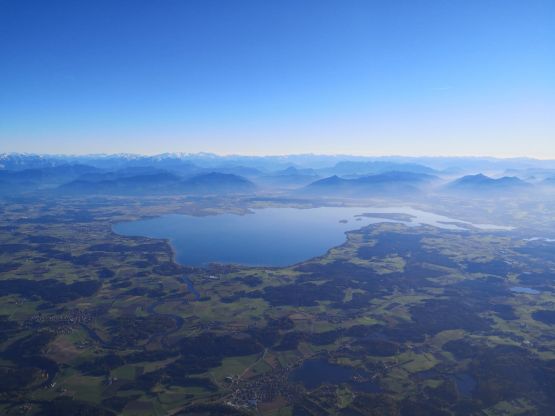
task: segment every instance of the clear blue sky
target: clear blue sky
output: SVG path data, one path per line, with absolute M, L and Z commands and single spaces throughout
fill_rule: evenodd
M 555 1 L 547 0 L 179 0 L 0 0 L 0 150 L 55 153 L 205 151 L 227 154 L 342 153 L 373 155 L 483 155 L 555 158 Z

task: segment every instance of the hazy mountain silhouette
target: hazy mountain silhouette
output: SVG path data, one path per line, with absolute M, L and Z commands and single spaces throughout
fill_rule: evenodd
M 155 172 L 148 174 L 142 174 L 130 176 L 117 176 L 111 179 L 92 180 L 80 179 L 63 185 L 58 188 L 60 192 L 68 194 L 160 194 L 193 193 L 197 194 L 246 192 L 254 189 L 254 184 L 245 178 L 233 174 L 215 173 L 201 174 L 185 179 L 175 174 L 163 171 Z
M 337 163 L 331 168 L 322 169 L 319 171 L 323 174 L 344 176 L 351 175 L 374 175 L 393 171 L 398 172 L 406 172 L 432 174 L 438 173 L 435 169 L 419 164 L 413 163 L 405 163 L 381 161 L 342 161 Z
M 313 182 L 303 189 L 303 191 L 312 194 L 361 196 L 375 194 L 394 193 L 394 194 L 418 192 L 423 187 L 432 183 L 438 179 L 436 176 L 421 173 L 403 172 L 394 171 L 352 179 L 342 178 L 336 175 Z
M 314 169 L 291 167 L 276 171 L 258 178 L 258 182 L 271 187 L 297 187 L 305 185 L 315 181 L 321 177 L 316 172 Z
M 477 174 L 475 175 L 470 175 L 464 176 L 448 184 L 447 189 L 455 191 L 478 192 L 496 192 L 520 190 L 524 190 L 531 187 L 532 185 L 516 177 L 509 177 L 507 176 L 495 179 L 482 174 Z
M 200 193 L 209 193 L 213 192 L 224 193 L 229 192 L 233 193 L 238 192 L 246 192 L 255 190 L 255 185 L 247 179 L 239 175 L 216 172 L 210 172 L 212 173 L 198 175 L 181 182 L 185 190 Z

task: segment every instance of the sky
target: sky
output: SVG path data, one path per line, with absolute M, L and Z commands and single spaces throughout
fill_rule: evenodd
M 113 153 L 212 152 L 220 154 L 287 154 L 298 153 L 380 155 L 439 155 L 555 158 L 555 0 L 121 0 L 0 0 L 0 152 L 64 153 Z

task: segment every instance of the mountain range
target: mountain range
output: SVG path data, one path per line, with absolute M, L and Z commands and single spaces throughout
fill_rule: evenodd
M 526 158 L 512 158 L 504 159 L 489 157 L 419 157 L 389 156 L 375 157 L 344 155 L 320 155 L 312 154 L 273 156 L 248 156 L 236 155 L 222 156 L 209 153 L 167 153 L 156 155 L 120 154 L 66 155 L 50 155 L 15 153 L 0 153 L 0 169 L 15 170 L 48 167 L 69 164 L 82 164 L 104 169 L 114 170 L 132 166 L 151 166 L 166 169 L 174 169 L 187 170 L 190 166 L 205 169 L 220 169 L 239 166 L 253 168 L 263 172 L 273 172 L 293 166 L 299 168 L 308 168 L 322 171 L 321 176 L 356 174 L 373 174 L 389 171 L 405 171 L 434 174 L 431 170 L 461 174 L 482 173 L 495 173 L 501 176 L 504 171 L 521 172 L 528 170 L 555 170 L 555 160 L 542 160 Z M 244 174 L 238 172 L 228 173 Z
M 513 176 L 487 176 L 483 173 L 462 175 L 453 173 L 460 168 L 437 169 L 422 164 L 404 161 L 355 159 L 351 160 L 338 160 L 334 157 L 302 156 L 268 157 L 222 157 L 206 154 L 191 155 L 169 154 L 154 156 L 122 155 L 54 156 L 3 154 L 0 158 L 0 195 L 13 195 L 33 192 L 52 193 L 57 195 L 120 194 L 125 195 L 162 194 L 252 193 L 258 190 L 268 191 L 293 192 L 297 195 L 314 196 L 338 196 L 361 197 L 376 195 L 401 195 L 420 194 L 424 192 L 471 193 L 487 197 L 488 193 L 499 194 L 516 191 L 523 192 L 535 189 L 555 189 L 555 171 L 547 167 L 507 170 L 513 172 Z M 324 160 L 333 163 L 328 166 L 315 166 Z M 304 165 L 294 164 L 293 159 L 298 163 L 311 161 Z M 518 176 L 520 171 L 527 180 Z M 539 176 L 529 176 L 533 172 Z
M 342 178 L 336 175 L 316 181 L 310 184 L 301 191 L 310 194 L 350 196 L 363 196 L 377 194 L 404 194 L 417 192 L 427 185 L 428 185 L 440 179 L 436 176 L 421 173 L 391 171 L 373 175 L 365 176 L 351 179 L 347 178 Z
M 116 175 L 112 178 L 80 179 L 72 181 L 57 188 L 58 193 L 66 195 L 71 194 L 87 195 L 92 194 L 145 194 L 149 195 L 156 194 L 212 194 L 245 193 L 255 191 L 255 185 L 250 181 L 242 177 L 232 174 L 214 172 L 197 175 L 185 179 L 175 174 L 168 172 L 159 172 L 155 171 L 150 173 L 141 173 L 137 175 Z
M 464 176 L 450 183 L 447 187 L 451 190 L 459 192 L 463 191 L 470 192 L 498 192 L 520 191 L 531 188 L 533 185 L 516 177 L 510 177 L 506 176 L 495 179 L 482 174 Z

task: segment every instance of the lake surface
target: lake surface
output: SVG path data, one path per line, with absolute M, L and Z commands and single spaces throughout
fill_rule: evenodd
M 476 380 L 470 375 L 466 373 L 459 373 L 454 376 L 454 380 L 457 386 L 459 393 L 464 396 L 469 397 L 471 396 L 477 384 Z
M 149 219 L 118 223 L 112 228 L 116 233 L 128 236 L 141 236 L 168 239 L 175 250 L 177 261 L 182 264 L 197 266 L 203 266 L 212 262 L 267 266 L 288 266 L 324 254 L 331 248 L 342 244 L 346 240 L 345 231 L 358 229 L 366 225 L 383 222 L 395 222 L 413 226 L 425 224 L 451 230 L 464 230 L 457 224 L 470 225 L 485 229 L 505 229 L 500 227 L 473 224 L 426 212 L 407 207 L 369 208 L 351 207 L 320 207 L 307 209 L 285 208 L 272 208 L 258 209 L 246 215 L 226 214 L 206 216 L 174 215 L 166 215 Z M 384 218 L 385 214 L 403 214 L 403 221 L 390 217 Z M 362 214 L 375 213 L 375 217 Z
M 380 388 L 378 383 L 371 380 L 360 382 L 355 381 L 358 371 L 354 368 L 330 363 L 324 359 L 312 359 L 304 362 L 301 366 L 291 373 L 290 380 L 300 382 L 308 389 L 311 390 L 316 388 L 323 384 L 327 384 L 338 385 L 343 383 L 347 383 L 357 391 L 372 392 L 379 392 Z

